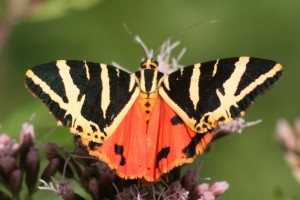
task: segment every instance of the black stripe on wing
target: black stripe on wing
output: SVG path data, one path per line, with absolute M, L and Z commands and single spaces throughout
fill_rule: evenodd
M 32 93 L 42 100 L 49 108 L 51 112 L 59 122 L 66 126 L 66 117 L 70 122 L 70 128 L 72 132 L 91 139 L 96 142 L 100 142 L 106 137 L 112 134 L 127 112 L 137 97 L 139 92 L 134 75 L 128 73 L 112 66 L 90 62 L 69 60 L 67 61 L 59 61 L 37 66 L 27 71 L 25 83 Z
M 219 121 L 228 122 L 241 115 L 242 113 L 258 95 L 262 94 L 279 79 L 282 73 L 282 69 L 280 65 L 273 61 L 264 59 L 245 57 L 230 58 L 207 62 L 186 67 L 172 73 L 164 79 L 161 85 L 160 93 L 163 98 L 182 119 L 194 130 L 200 132 L 205 132 L 214 127 L 215 123 Z

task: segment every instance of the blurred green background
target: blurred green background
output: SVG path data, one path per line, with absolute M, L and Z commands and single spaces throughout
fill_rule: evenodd
M 213 144 L 210 152 L 204 156 L 199 156 L 198 160 L 204 160 L 203 166 L 201 170 L 201 177 L 211 177 L 212 181 L 225 180 L 229 182 L 230 188 L 220 199 L 225 200 L 282 199 L 281 195 L 287 198 L 300 199 L 300 185 L 296 182 L 283 158 L 283 151 L 274 139 L 274 135 L 276 123 L 279 118 L 287 118 L 291 123 L 300 113 L 300 67 L 299 63 L 300 49 L 300 1 L 290 0 L 263 0 L 257 1 L 235 0 L 220 1 L 194 0 L 185 1 L 171 0 L 158 1 L 118 0 L 103 1 L 91 0 L 50 0 L 40 7 L 34 7 L 23 16 L 12 16 L 16 20 L 8 26 L 10 32 L 5 40 L 0 57 L 0 131 L 17 138 L 22 123 L 28 120 L 33 113 L 37 113 L 33 123 L 40 139 L 56 125 L 55 121 L 46 108 L 25 89 L 23 81 L 26 69 L 39 64 L 59 59 L 71 59 L 86 60 L 110 64 L 113 60 L 133 71 L 138 67 L 144 54 L 141 48 L 133 41 L 133 37 L 128 35 L 122 24 L 125 23 L 134 34 L 139 34 L 149 48 L 157 49 L 164 40 L 173 35 L 196 23 L 204 23 L 186 31 L 173 39 L 182 41 L 179 49 L 187 46 L 187 51 L 180 64 L 187 65 L 222 58 L 246 55 L 276 60 L 284 66 L 284 75 L 282 79 L 272 90 L 258 100 L 248 111 L 245 118 L 249 121 L 264 119 L 261 124 L 244 130 L 242 135 L 235 135 L 219 140 Z M 70 146 L 71 137 L 67 130 L 59 127 L 43 141 L 59 140 L 62 145 Z M 4 22 L 7 15 L 8 3 L 2 0 L 0 4 L 0 17 Z M 44 194 L 43 199 L 53 199 L 54 195 L 49 192 L 40 192 L 35 195 L 36 200 Z M 208 23 L 215 19 L 218 23 Z

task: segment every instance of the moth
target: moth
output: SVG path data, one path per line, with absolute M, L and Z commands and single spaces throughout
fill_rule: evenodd
M 60 125 L 67 126 L 72 133 L 80 137 L 82 142 L 86 147 L 90 155 L 105 161 L 121 177 L 127 179 L 142 178 L 149 182 L 158 181 L 163 174 L 168 172 L 175 167 L 192 162 L 197 154 L 202 154 L 212 139 L 212 132 L 218 125 L 228 123 L 239 117 L 243 116 L 246 109 L 254 100 L 258 96 L 262 94 L 279 79 L 282 74 L 282 66 L 275 61 L 251 57 L 234 57 L 196 64 L 181 68 L 171 74 L 164 74 L 159 71 L 159 64 L 151 58 L 146 59 L 135 73 L 129 73 L 113 66 L 84 61 L 68 60 L 61 60 L 36 66 L 27 71 L 25 83 L 27 88 L 47 106 Z

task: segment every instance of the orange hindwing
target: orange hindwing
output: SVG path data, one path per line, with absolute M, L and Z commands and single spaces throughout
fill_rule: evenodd
M 183 164 L 192 162 L 196 154 L 203 153 L 205 148 L 210 141 L 212 137 L 210 133 L 202 134 L 198 134 L 187 127 L 171 108 L 165 103 L 161 97 L 158 97 L 152 111 L 148 125 L 145 122 L 141 105 L 139 99 L 137 99 L 130 110 L 117 129 L 115 133 L 100 146 L 92 146 L 90 141 L 83 140 L 83 142 L 89 149 L 89 154 L 95 156 L 108 163 L 111 168 L 116 169 L 117 174 L 124 178 L 143 178 L 149 182 L 158 181 L 163 173 L 166 173 L 175 167 Z

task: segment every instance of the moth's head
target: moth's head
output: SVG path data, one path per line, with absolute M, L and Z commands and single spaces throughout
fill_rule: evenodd
M 151 58 L 150 60 L 149 58 L 147 59 L 141 63 L 140 70 L 143 69 L 158 70 L 158 62 Z

